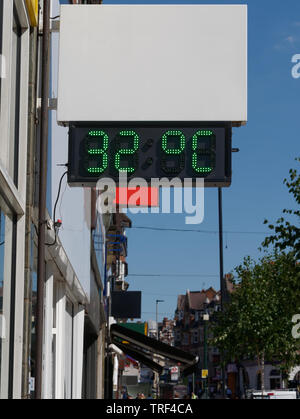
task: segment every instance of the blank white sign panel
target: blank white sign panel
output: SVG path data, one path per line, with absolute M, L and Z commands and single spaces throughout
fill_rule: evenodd
M 61 6 L 58 100 L 58 122 L 77 121 L 222 121 L 243 122 L 247 121 L 247 5 L 77 5 Z

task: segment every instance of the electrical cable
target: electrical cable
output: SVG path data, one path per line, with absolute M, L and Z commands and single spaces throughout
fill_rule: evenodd
M 158 295 L 157 293 L 151 293 L 143 291 L 142 290 L 143 295 L 152 295 L 157 297 L 157 296 L 160 297 L 178 297 L 178 294 L 163 294 L 159 293 L 159 296 Z
M 62 219 L 61 209 L 63 201 L 64 196 L 68 185 L 67 181 L 65 184 L 65 187 L 62 193 L 59 206 L 59 217 Z
M 56 222 L 56 209 L 59 199 L 61 190 L 62 182 L 62 181 L 64 177 L 68 172 L 69 171 L 65 171 L 61 177 L 59 182 L 59 186 L 56 200 L 54 205 L 53 214 L 54 228 L 55 234 L 55 238 L 53 242 L 54 243 L 45 243 L 45 245 L 50 246 L 52 246 L 56 244 L 57 240 L 57 232 L 58 228 L 55 226 Z
M 157 314 L 164 315 L 174 315 L 174 312 L 160 312 Z M 156 314 L 156 312 L 148 311 L 150 312 L 146 311 L 142 311 L 142 314 Z
M 130 274 L 126 275 L 129 277 L 130 276 L 138 277 L 136 276 L 143 277 L 204 277 L 209 278 L 207 277 L 215 278 L 219 278 L 219 275 L 215 275 L 209 274 L 210 275 L 200 274 L 186 274 L 182 273 L 184 274 Z
M 157 227 L 137 226 L 132 226 L 131 229 L 142 229 L 147 230 L 162 231 L 183 232 L 199 233 L 208 234 L 217 234 L 220 232 L 216 230 L 198 230 L 186 229 L 166 228 Z M 222 233 L 227 234 L 257 234 L 255 235 L 261 234 L 266 235 L 270 235 L 271 233 L 266 232 L 236 231 L 225 231 Z

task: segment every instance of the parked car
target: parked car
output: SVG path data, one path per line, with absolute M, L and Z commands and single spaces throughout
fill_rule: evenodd
M 267 399 L 271 400 L 278 399 L 297 399 L 298 397 L 298 393 L 296 389 L 284 389 L 280 390 L 265 390 L 264 393 L 260 390 L 252 390 L 248 392 L 247 397 L 247 398 L 254 399 Z

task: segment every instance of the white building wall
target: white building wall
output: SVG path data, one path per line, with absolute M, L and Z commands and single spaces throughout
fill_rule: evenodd
M 260 371 L 257 365 L 252 365 L 254 366 L 247 366 L 246 369 L 247 372 L 249 377 L 249 385 L 250 389 L 257 389 L 257 376 L 259 371 Z M 264 381 L 266 391 L 267 390 L 272 390 L 270 387 L 270 372 L 273 370 L 278 370 L 279 368 L 275 366 L 269 365 L 265 365 L 265 373 L 264 371 L 265 376 Z M 281 388 L 283 384 L 281 378 Z
M 1 59 L 0 138 L 0 209 L 5 218 L 5 238 L 2 244 L 4 253 L 3 280 L 3 304 L 0 358 L 1 356 L 0 398 L 21 398 L 23 326 L 24 279 L 24 262 L 25 250 L 24 246 L 25 226 L 26 176 L 28 97 L 29 22 L 27 15 L 25 0 L 1 0 L 3 8 L 3 33 L 0 34 L 2 42 Z M 16 28 L 13 32 L 14 6 L 16 14 Z M 18 179 L 14 179 L 14 167 L 18 167 Z M 18 150 L 15 146 L 15 133 L 18 133 Z M 18 103 L 19 113 L 15 113 L 16 100 Z M 19 92 L 17 92 L 18 78 L 19 80 Z M 11 262 L 18 261 L 15 265 Z
M 90 224 L 91 210 L 90 205 L 91 199 L 90 190 L 87 188 L 70 188 L 67 184 L 66 175 L 63 180 L 60 199 L 57 206 L 56 218 L 62 219 L 63 223 L 59 233 L 59 237 L 77 276 L 86 294 L 89 299 L 90 293 Z M 60 164 L 64 164 L 68 162 L 68 128 L 61 127 L 57 125 L 56 114 L 56 110 L 51 113 L 51 139 L 52 145 L 51 150 L 52 156 L 51 179 L 51 191 L 52 207 L 53 209 L 57 195 L 60 178 L 67 168 L 56 165 Z M 57 98 L 58 64 L 58 53 L 59 33 L 53 31 L 52 36 L 52 64 L 51 71 L 52 75 L 51 90 L 51 94 L 53 98 Z M 58 16 L 60 12 L 59 0 L 52 0 L 51 5 L 51 16 Z

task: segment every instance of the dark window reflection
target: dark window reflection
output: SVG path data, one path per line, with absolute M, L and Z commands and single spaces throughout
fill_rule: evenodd
M 3 305 L 3 300 L 4 278 L 4 255 L 5 233 L 5 217 L 1 210 L 0 211 L 0 378 L 1 376 L 1 370 L 2 348 L 2 338 L 4 335 L 4 328 Z
M 30 375 L 29 379 L 30 383 L 30 392 L 31 398 L 35 398 L 35 371 L 36 349 L 35 351 L 36 345 L 36 312 L 37 290 L 37 248 L 34 242 L 34 228 L 32 228 L 31 241 L 31 261 L 30 265 L 31 277 L 31 297 L 32 301 L 31 308 L 31 344 L 30 367 Z

